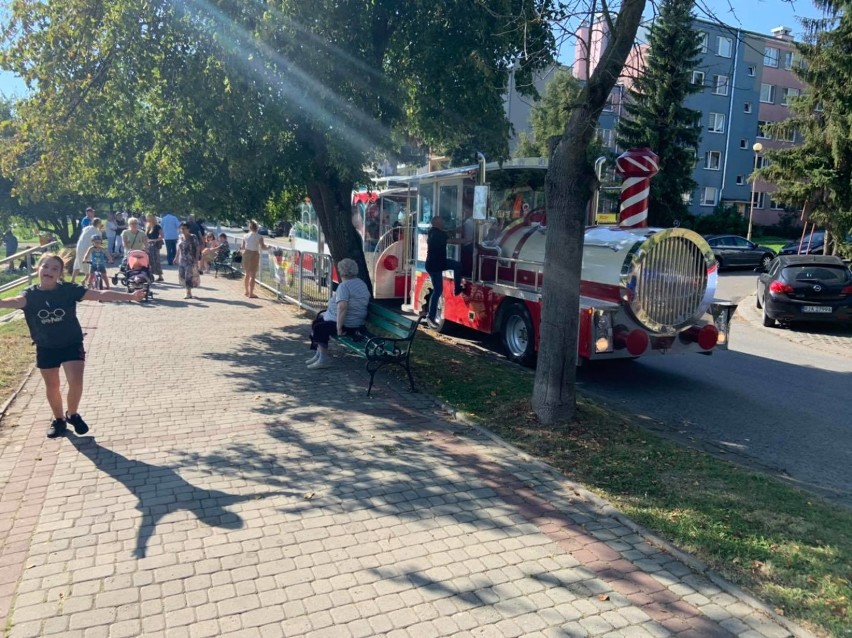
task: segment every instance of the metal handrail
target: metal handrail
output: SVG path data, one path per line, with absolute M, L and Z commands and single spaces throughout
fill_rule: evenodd
M 26 258 L 27 266 L 27 274 L 5 284 L 0 287 L 0 293 L 16 288 L 23 284 L 32 285 L 34 273 L 34 261 L 31 256 L 40 252 L 47 252 L 55 248 L 61 248 L 64 246 L 58 241 L 53 241 L 46 244 L 27 249 L 10 256 L 0 259 L 0 270 L 6 270 L 2 267 L 7 263 Z
M 479 254 L 479 265 L 480 280 L 484 283 L 492 283 L 496 285 L 502 284 L 506 285 L 507 279 L 498 277 L 500 268 L 511 268 L 512 272 L 511 285 L 518 288 L 518 268 L 521 264 L 533 267 L 530 269 L 535 275 L 534 285 L 530 286 L 536 293 L 542 289 L 537 280 L 543 275 L 544 265 L 544 261 L 538 261 L 510 258 L 495 255 Z M 487 260 L 496 262 L 493 282 L 487 281 L 481 276 L 483 263 Z

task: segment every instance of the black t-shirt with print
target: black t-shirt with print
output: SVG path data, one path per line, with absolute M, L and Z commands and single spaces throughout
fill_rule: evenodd
M 37 285 L 26 289 L 22 293 L 26 300 L 24 313 L 33 341 L 38 348 L 63 348 L 83 343 L 83 332 L 76 314 L 76 304 L 81 301 L 86 292 L 86 288 L 80 285 L 61 282 L 52 290 L 42 290 Z

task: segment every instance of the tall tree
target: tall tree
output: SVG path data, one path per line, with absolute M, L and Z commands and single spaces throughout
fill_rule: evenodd
M 540 422 L 546 425 L 573 418 L 576 408 L 576 373 L 581 277 L 587 203 L 597 183 L 594 167 L 588 156 L 588 148 L 595 134 L 596 124 L 633 46 L 645 6 L 645 0 L 623 0 L 616 16 L 607 9 L 604 14 L 610 33 L 607 45 L 596 68 L 581 92 L 560 140 L 550 156 L 546 184 L 547 210 L 547 228 L 544 269 L 548 273 L 543 284 L 543 306 L 540 327 L 541 334 L 532 405 Z
M 506 157 L 508 127 L 501 100 L 512 68 L 521 85 L 531 86 L 531 73 L 552 59 L 555 0 L 495 0 L 485 3 L 456 0 L 445 2 L 379 0 L 363 4 L 330 0 L 274 0 L 262 3 L 235 3 L 228 1 L 117 0 L 108 6 L 97 0 L 62 3 L 22 0 L 13 4 L 0 63 L 24 76 L 35 93 L 21 107 L 21 134 L 2 154 L 4 173 L 14 174 L 19 190 L 44 199 L 70 187 L 79 192 L 110 192 L 142 202 L 176 202 L 203 210 L 254 213 L 281 190 L 308 188 L 335 259 L 354 257 L 366 272 L 360 239 L 349 221 L 352 184 L 363 181 L 362 167 L 378 155 L 394 152 L 393 132 L 400 128 L 457 158 L 471 158 L 476 150 L 495 158 Z
M 670 226 L 675 219 L 683 218 L 689 213 L 683 195 L 692 192 L 696 185 L 692 177 L 696 147 L 699 143 L 701 127 L 695 126 L 702 113 L 685 107 L 684 101 L 688 96 L 701 90 L 703 86 L 692 83 L 692 71 L 698 66 L 700 50 L 699 33 L 693 26 L 695 0 L 663 0 L 660 5 L 659 14 L 650 29 L 645 68 L 632 87 L 626 106 L 626 115 L 620 121 L 617 129 L 619 144 L 622 148 L 650 147 L 660 158 L 659 174 L 651 182 L 649 205 L 649 224 L 657 226 Z
M 581 84 L 573 75 L 569 69 L 561 68 L 556 71 L 553 78 L 546 87 L 540 100 L 536 102 L 531 111 L 530 122 L 532 136 L 528 137 L 525 133 L 520 133 L 520 140 L 515 152 L 516 157 L 547 157 L 549 153 L 548 140 L 563 133 L 571 112 L 575 106 L 582 88 Z
M 789 120 L 773 125 L 769 130 L 773 137 L 784 131 L 786 140 L 794 134 L 801 136 L 802 143 L 793 147 L 767 150 L 766 156 L 771 162 L 757 173 L 760 177 L 778 186 L 773 198 L 794 208 L 804 208 L 810 219 L 829 230 L 829 237 L 841 240 L 852 227 L 852 98 L 847 90 L 852 78 L 852 3 L 848 0 L 823 0 L 817 4 L 826 11 L 826 18 L 807 22 L 812 31 L 810 40 L 797 46 L 802 64 L 795 66 L 795 71 L 808 87 L 803 95 L 791 101 L 790 108 L 793 114 Z M 837 251 L 837 241 L 826 241 L 826 250 Z

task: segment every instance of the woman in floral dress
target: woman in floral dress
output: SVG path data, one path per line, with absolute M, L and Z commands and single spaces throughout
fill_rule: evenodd
M 184 221 L 180 226 L 180 234 L 177 245 L 177 252 L 175 261 L 178 265 L 179 283 L 185 286 L 186 292 L 185 299 L 192 299 L 192 289 L 200 286 L 199 261 L 201 257 L 201 249 L 198 237 L 191 233 L 189 225 Z

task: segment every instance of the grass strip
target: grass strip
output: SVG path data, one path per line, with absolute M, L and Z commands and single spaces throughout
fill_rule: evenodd
M 0 406 L 9 398 L 18 386 L 24 374 L 30 370 L 34 361 L 34 350 L 26 323 L 22 320 L 12 320 L 0 324 Z
M 783 614 L 824 634 L 852 637 L 852 511 L 827 503 L 823 499 L 767 476 L 673 443 L 644 430 L 629 415 L 619 414 L 581 397 L 575 422 L 559 428 L 543 429 L 536 424 L 530 405 L 534 372 L 423 331 L 418 333 L 412 354 L 416 380 L 421 389 L 446 402 L 516 446 L 559 469 L 565 475 L 607 499 L 628 516 L 691 553 L 730 580 L 750 591 Z

